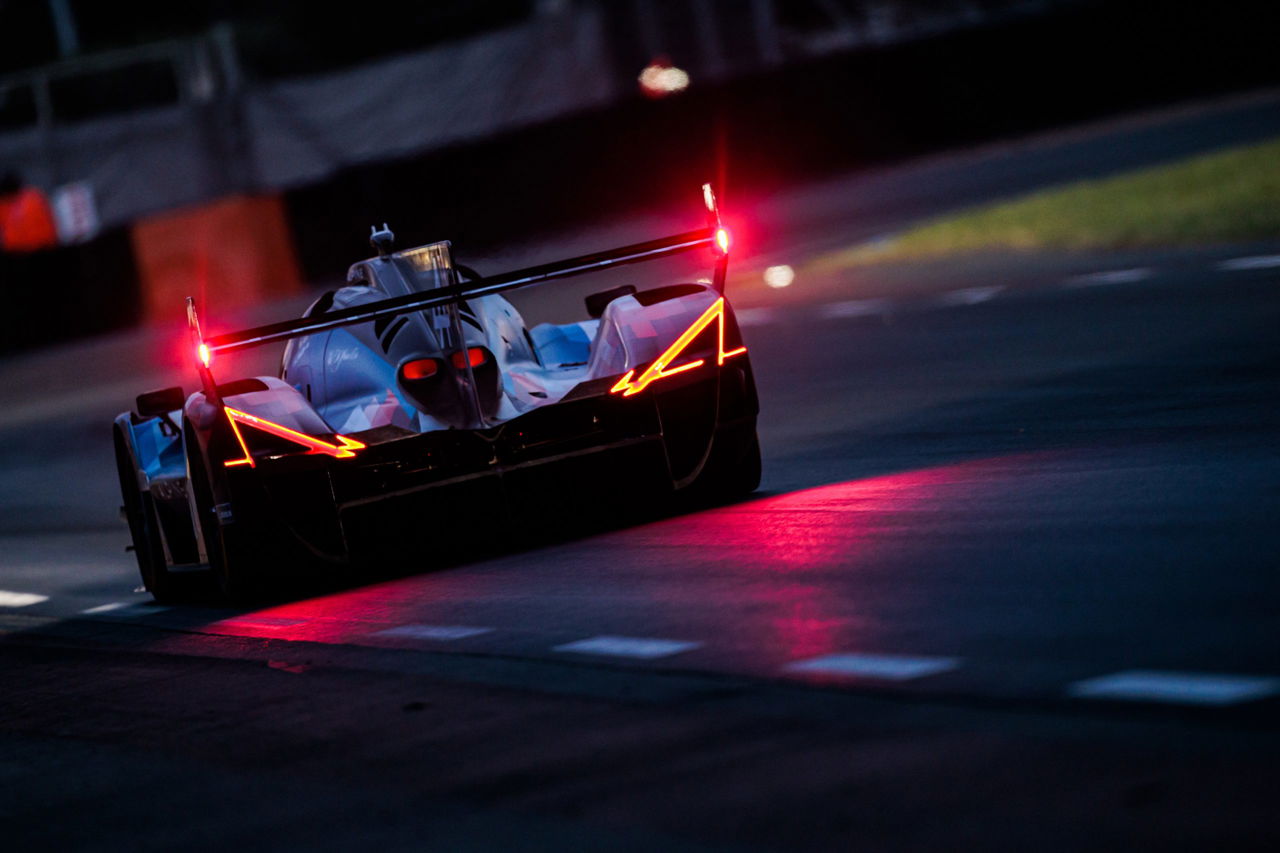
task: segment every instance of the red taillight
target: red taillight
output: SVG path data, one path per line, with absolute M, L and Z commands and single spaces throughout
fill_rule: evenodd
M 435 375 L 439 370 L 440 365 L 437 359 L 431 358 L 424 358 L 405 363 L 401 370 L 403 377 L 409 380 L 418 380 L 427 379 Z
M 731 244 L 731 235 L 727 228 L 720 226 L 715 231 L 714 239 L 717 247 L 722 254 L 728 254 Z
M 451 359 L 453 366 L 457 369 L 462 370 L 468 365 L 473 368 L 482 365 L 487 359 L 485 348 L 473 347 L 464 351 L 459 351 L 452 354 Z

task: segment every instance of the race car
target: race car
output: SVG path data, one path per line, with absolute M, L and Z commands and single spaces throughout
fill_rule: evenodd
M 213 578 L 222 597 L 253 598 L 285 572 L 360 565 L 394 555 L 430 558 L 448 545 L 489 539 L 513 527 L 526 530 L 573 513 L 726 499 L 752 492 L 759 484 L 758 403 L 750 361 L 724 287 L 731 242 L 709 184 L 703 188 L 707 227 L 648 242 L 487 277 L 455 263 L 447 241 L 397 251 L 385 224 L 370 237 L 377 256 L 352 264 L 344 287 L 323 294 L 297 319 L 205 338 L 193 299 L 187 299 L 187 317 L 200 388 L 187 396 L 179 386 L 145 393 L 114 421 L 114 442 L 125 516 L 144 585 L 160 601 L 189 596 L 193 578 Z M 555 287 L 675 256 L 707 262 L 707 278 L 619 284 L 573 301 L 586 316 L 528 326 L 513 300 L 540 285 Z M 275 343 L 285 345 L 278 376 L 215 377 L 225 354 Z

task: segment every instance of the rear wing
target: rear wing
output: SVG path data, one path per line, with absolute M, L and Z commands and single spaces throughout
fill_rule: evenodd
M 719 255 L 715 268 L 713 286 L 720 293 L 724 292 L 730 241 L 729 231 L 721 223 L 717 201 L 709 183 L 702 187 L 708 218 L 707 227 L 654 240 L 490 276 L 421 293 L 414 293 L 328 312 L 322 315 L 275 323 L 203 338 L 193 299 L 187 298 L 188 322 L 198 359 L 197 366 L 206 395 L 215 403 L 219 397 L 209 367 L 214 355 L 287 340 L 327 330 L 459 303 L 464 300 L 623 265 L 641 262 L 705 248 L 713 248 Z

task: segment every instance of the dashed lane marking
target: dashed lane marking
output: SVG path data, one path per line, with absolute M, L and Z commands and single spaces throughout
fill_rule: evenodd
M 115 602 L 81 611 L 83 615 L 107 615 L 120 618 L 135 618 L 168 611 L 170 607 L 153 603 L 139 602 L 125 603 Z
M 597 636 L 553 647 L 555 651 L 594 655 L 646 659 L 655 659 L 674 655 L 694 649 L 703 644 L 696 642 L 651 638 L 640 638 L 617 636 Z
M 990 300 L 1006 288 L 1002 285 L 993 285 L 959 289 L 943 294 L 938 300 L 940 304 L 948 306 L 961 306 L 978 304 Z
M 5 607 L 24 607 L 40 603 L 49 600 L 49 597 L 41 594 L 0 590 L 0 606 Z
M 134 605 L 122 602 L 113 602 L 89 608 L 81 611 L 82 614 L 91 615 L 117 611 Z
M 1158 702 L 1188 705 L 1223 706 L 1260 699 L 1280 692 L 1280 678 L 1220 674 L 1140 670 L 1130 670 L 1076 682 L 1068 688 L 1069 695 L 1079 698 Z
M 376 632 L 373 636 L 451 641 L 475 636 L 492 632 L 491 628 L 483 627 L 440 625 L 408 624 Z
M 841 319 L 880 315 L 888 313 L 892 307 L 892 303 L 889 299 L 877 298 L 829 303 L 821 306 L 819 312 L 822 317 L 828 319 Z
M 823 656 L 791 663 L 784 667 L 786 671 L 812 674 L 845 676 L 896 681 L 903 681 L 933 675 L 955 669 L 960 663 L 959 658 L 943 657 L 926 657 L 849 653 L 842 653 Z
M 1223 707 L 1280 695 L 1280 677 L 1213 673 L 1146 670 L 1129 670 L 1074 682 L 1066 690 L 1069 697 L 1096 700 L 1149 702 L 1212 707 Z M 788 663 L 783 670 L 789 673 L 857 678 L 899 682 L 931 676 L 957 669 L 963 660 L 953 657 L 852 653 L 836 653 Z M 703 646 L 700 642 L 667 639 L 601 635 L 554 646 L 553 652 L 650 660 L 673 656 Z M 379 631 L 372 636 L 444 641 L 460 640 L 493 632 L 492 628 L 478 626 L 406 624 Z M 140 603 L 111 602 L 82 610 L 85 615 L 142 616 L 172 609 L 164 606 Z M 225 626 L 253 628 L 273 628 L 297 625 L 309 620 L 264 616 L 243 616 L 221 622 Z M 48 595 L 0 590 L 0 607 L 24 607 L 49 600 Z M 298 673 L 302 668 L 270 662 L 270 666 Z
M 1079 287 L 1131 283 L 1145 280 L 1153 276 L 1154 272 L 1151 268 L 1142 267 L 1136 268 L 1106 271 L 1074 276 L 1066 280 L 1065 285 L 1069 287 Z
M 1230 259 L 1217 264 L 1216 269 L 1223 271 L 1237 271 L 1275 268 L 1280 266 L 1280 255 L 1263 255 L 1259 256 L 1249 256 Z

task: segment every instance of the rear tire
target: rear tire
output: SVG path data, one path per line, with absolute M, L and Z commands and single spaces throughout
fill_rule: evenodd
M 214 580 L 221 596 L 233 604 L 247 604 L 262 599 L 269 591 L 263 577 L 264 566 L 259 559 L 255 559 L 239 529 L 234 525 L 218 525 L 216 532 L 217 544 L 209 553 Z
M 165 559 L 159 528 L 151 495 L 139 489 L 137 474 L 132 458 L 128 451 L 125 438 L 117 427 L 114 437 L 115 453 L 125 516 L 128 524 L 143 585 L 159 603 L 171 603 L 185 598 L 189 591 L 186 584 L 169 572 Z
M 762 474 L 762 460 L 758 434 L 753 427 L 749 440 L 738 445 L 735 453 L 729 454 L 729 459 L 722 463 L 724 467 L 720 479 L 720 491 L 725 498 L 738 498 L 754 492 L 759 486 Z
M 219 597 L 231 603 L 248 603 L 264 595 L 261 560 L 254 557 L 253 542 L 245 542 L 240 524 L 223 525 L 214 506 L 208 471 L 202 458 L 188 449 L 188 465 L 190 481 L 204 545 L 214 586 Z
M 685 491 L 692 500 L 713 503 L 738 499 L 758 489 L 762 473 L 761 451 L 757 432 L 753 423 L 750 428 L 739 433 L 718 434 L 714 439 L 710 454 L 702 470 L 695 481 Z

